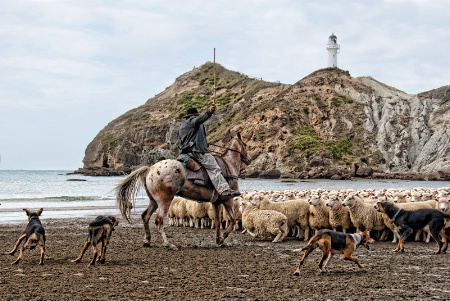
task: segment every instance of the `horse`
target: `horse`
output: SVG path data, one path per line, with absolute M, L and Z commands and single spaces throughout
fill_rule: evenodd
M 156 211 L 155 224 L 163 240 L 163 246 L 173 250 L 179 249 L 169 241 L 164 230 L 163 221 L 174 197 L 179 196 L 199 202 L 211 202 L 214 210 L 214 221 L 216 232 L 216 244 L 221 246 L 234 228 L 236 221 L 233 206 L 233 196 L 219 196 L 217 192 L 213 187 L 199 186 L 187 179 L 187 173 L 183 163 L 174 159 L 166 159 L 149 166 L 143 166 L 135 170 L 118 183 L 115 189 L 116 201 L 122 215 L 131 224 L 130 216 L 131 208 L 134 207 L 136 193 L 143 186 L 149 199 L 149 204 L 141 215 L 145 230 L 144 247 L 150 247 L 150 241 L 151 237 L 149 223 L 152 214 Z M 246 151 L 246 146 L 239 133 L 228 131 L 223 141 L 229 140 L 228 145 L 220 156 L 224 161 L 231 176 L 225 176 L 232 190 L 238 190 L 238 177 L 240 173 L 241 163 L 250 164 L 251 160 Z M 231 221 L 221 237 L 220 216 L 220 204 L 223 205 Z

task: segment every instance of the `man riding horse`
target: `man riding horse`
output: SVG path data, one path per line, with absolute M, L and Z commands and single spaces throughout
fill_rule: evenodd
M 229 185 L 216 167 L 215 159 L 209 152 L 207 147 L 205 130 L 203 124 L 215 112 L 215 107 L 211 106 L 208 112 L 200 115 L 194 108 L 189 109 L 184 123 L 180 130 L 180 136 L 187 152 L 192 152 L 195 157 L 207 166 L 211 179 L 215 187 L 198 185 L 188 179 L 188 169 L 183 166 L 186 160 L 186 167 L 191 158 L 184 155 L 184 162 L 178 159 L 167 159 L 159 161 L 150 166 L 141 166 L 122 179 L 115 189 L 117 203 L 122 215 L 126 220 L 130 222 L 132 204 L 134 205 L 137 192 L 143 185 L 149 200 L 149 204 L 141 215 L 145 231 L 144 246 L 150 247 L 151 237 L 149 222 L 152 215 L 156 212 L 155 225 L 163 240 L 163 245 L 173 250 L 178 250 L 177 246 L 171 243 L 164 230 L 164 219 L 170 207 L 172 201 L 176 195 L 199 202 L 211 202 L 214 213 L 214 223 L 216 230 L 216 243 L 221 246 L 233 230 L 236 222 L 235 217 L 233 196 L 238 194 L 238 179 L 241 168 L 241 163 L 250 164 L 251 160 L 246 151 L 246 145 L 242 140 L 239 132 L 232 134 L 225 151 L 217 158 L 219 166 L 223 163 L 227 171 L 226 176 L 229 180 Z M 222 204 L 230 221 L 222 236 L 220 222 Z
M 208 111 L 200 115 L 196 108 L 189 108 L 186 113 L 185 119 L 180 126 L 179 133 L 182 145 L 182 153 L 192 153 L 192 155 L 206 170 L 216 191 L 222 196 L 239 196 L 241 192 L 232 190 L 222 174 L 220 167 L 208 149 L 208 145 L 206 137 L 206 132 L 204 124 L 214 113 L 217 107 L 214 104 L 210 106 L 209 111 Z

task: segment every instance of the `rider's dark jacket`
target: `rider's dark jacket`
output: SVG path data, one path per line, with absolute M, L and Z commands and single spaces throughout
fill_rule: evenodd
M 207 120 L 212 116 L 212 112 L 206 112 L 197 116 L 191 116 L 187 118 L 182 123 L 179 130 L 179 136 L 181 140 L 182 145 L 182 149 L 195 152 L 205 153 L 209 153 L 207 140 L 206 139 L 206 131 L 203 123 Z

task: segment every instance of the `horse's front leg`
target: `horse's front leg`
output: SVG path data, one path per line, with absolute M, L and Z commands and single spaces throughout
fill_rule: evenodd
M 151 236 L 149 222 L 152 215 L 157 208 L 157 204 L 154 200 L 150 198 L 150 202 L 148 207 L 146 209 L 141 215 L 141 219 L 142 218 L 145 231 L 144 242 L 144 247 L 150 247 L 151 245 Z
M 223 205 L 225 209 L 230 221 L 223 234 L 223 236 L 219 244 L 218 238 L 220 238 L 220 228 L 218 227 L 216 231 L 216 241 L 219 245 L 223 244 L 224 241 L 229 235 L 234 228 L 236 223 L 234 211 L 234 203 L 233 198 L 230 198 L 224 202 Z M 215 221 L 219 219 L 219 215 L 215 215 Z

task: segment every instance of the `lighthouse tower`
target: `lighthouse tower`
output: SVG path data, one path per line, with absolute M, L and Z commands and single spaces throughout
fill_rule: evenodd
M 337 67 L 337 54 L 339 53 L 340 47 L 337 43 L 337 37 L 333 34 L 329 37 L 328 41 L 327 48 L 326 48 L 328 52 L 328 67 Z

